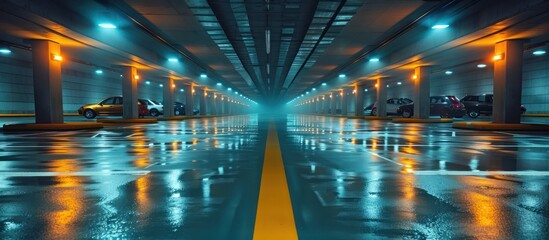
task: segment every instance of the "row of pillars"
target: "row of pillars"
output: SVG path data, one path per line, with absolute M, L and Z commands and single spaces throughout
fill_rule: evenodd
M 493 92 L 494 96 L 492 121 L 495 123 L 520 123 L 521 110 L 522 68 L 523 40 L 508 40 L 500 42 L 495 45 L 495 54 L 500 56 L 501 59 L 494 62 L 494 75 Z M 348 115 L 347 108 L 350 102 L 350 91 L 353 91 L 355 98 L 355 116 L 363 116 L 365 85 L 356 85 L 353 87 L 346 87 L 341 90 L 312 98 L 299 105 L 299 111 L 303 113 L 322 114 L 335 114 Z M 431 70 L 429 66 L 421 66 L 414 69 L 413 91 L 414 109 L 414 118 L 418 118 L 422 119 L 429 118 L 430 112 L 430 74 Z M 377 116 L 386 116 L 387 85 L 385 80 L 381 78 L 376 80 L 377 82 L 376 86 Z M 335 101 L 332 95 L 341 93 L 341 113 L 336 113 Z
M 36 123 L 63 123 L 62 81 L 61 78 L 60 44 L 46 40 L 32 40 L 32 46 L 34 91 L 35 103 L 35 115 Z M 193 115 L 194 105 L 194 91 L 200 96 L 199 100 L 200 104 L 199 109 L 201 115 L 241 114 L 246 112 L 244 105 L 236 100 L 220 94 L 212 92 L 207 92 L 204 88 L 194 87 L 191 85 L 186 85 L 184 89 L 186 102 L 185 115 Z M 138 76 L 136 67 L 124 66 L 122 76 L 122 94 L 124 99 L 123 108 L 123 119 L 129 119 L 138 118 L 137 93 Z M 174 78 L 167 78 L 163 93 L 164 116 L 174 116 Z

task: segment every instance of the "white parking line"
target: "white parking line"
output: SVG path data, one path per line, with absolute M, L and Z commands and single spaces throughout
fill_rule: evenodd
M 70 172 L 0 172 L 0 176 L 7 177 L 41 177 L 62 176 L 96 176 L 119 175 L 145 175 L 151 172 L 149 171 L 134 170 L 132 171 L 119 171 L 113 170 L 115 171 L 92 171 Z
M 503 175 L 526 176 L 549 176 L 549 171 L 455 171 L 435 170 L 425 170 L 421 171 L 413 171 L 412 173 L 415 175 L 440 175 L 463 176 L 480 176 L 499 175 Z
M 370 154 L 380 158 L 384 160 L 388 161 L 400 166 L 404 166 L 404 164 L 397 162 L 386 157 L 384 157 L 374 152 L 369 151 Z

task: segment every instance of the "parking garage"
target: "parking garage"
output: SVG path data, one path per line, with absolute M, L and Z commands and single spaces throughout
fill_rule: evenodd
M 548 238 L 549 140 L 549 60 L 547 52 L 549 37 L 549 2 L 536 0 L 524 1 L 413 0 L 399 1 L 255 1 L 161 0 L 88 1 L 9 0 L 0 2 L 0 162 L 0 239 L 21 239 L 392 239 L 543 239 Z

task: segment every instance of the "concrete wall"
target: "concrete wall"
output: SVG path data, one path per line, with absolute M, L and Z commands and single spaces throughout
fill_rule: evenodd
M 103 99 L 110 96 L 122 94 L 122 86 L 120 73 L 106 70 L 103 70 L 103 74 L 96 74 L 94 67 L 76 63 L 67 62 L 63 63 L 62 71 L 63 91 L 63 107 L 65 113 L 76 113 L 77 109 L 85 104 L 98 102 Z M 34 113 L 34 103 L 32 71 L 32 62 L 19 60 L 1 56 L 0 59 L 0 114 L 13 113 Z M 162 83 L 162 79 L 148 79 L 144 75 L 138 85 L 138 94 L 139 98 L 148 98 L 162 102 L 163 94 L 162 87 L 158 86 Z M 176 101 L 184 102 L 184 93 L 179 91 L 183 85 L 178 84 L 174 93 Z M 144 83 L 147 80 L 152 83 L 148 85 Z

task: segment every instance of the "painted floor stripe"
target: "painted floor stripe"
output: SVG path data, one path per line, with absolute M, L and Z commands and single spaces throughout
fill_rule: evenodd
M 261 180 L 258 204 L 254 230 L 254 240 L 273 239 L 283 239 L 285 240 L 298 239 L 289 192 L 278 138 L 275 126 L 272 122 L 269 128 Z
M 527 176 L 549 176 L 549 171 L 445 171 L 437 170 L 431 171 L 425 170 L 427 171 L 413 171 L 412 173 L 416 175 L 441 175 L 464 176 L 479 176 L 500 175 L 504 175 Z
M 384 157 L 378 154 L 373 152 L 369 152 L 370 154 L 380 158 L 382 159 L 390 162 L 400 166 L 404 166 L 404 164 L 394 161 L 386 157 Z
M 83 172 L 0 172 L 0 176 L 7 177 L 39 177 L 62 176 L 98 176 L 119 175 L 146 175 L 151 171 L 91 171 L 87 172 L 81 171 Z

